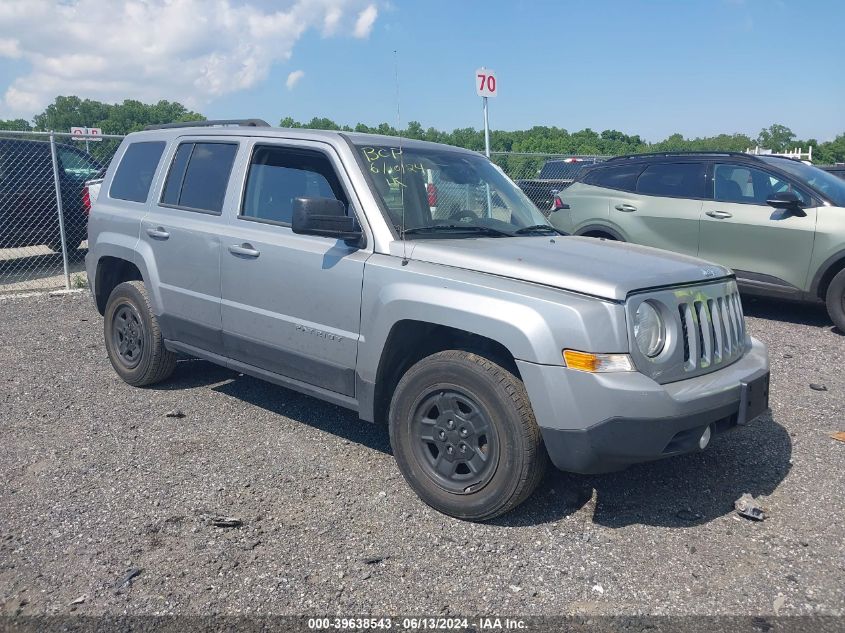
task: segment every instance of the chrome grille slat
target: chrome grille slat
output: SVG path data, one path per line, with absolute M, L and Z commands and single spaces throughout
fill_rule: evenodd
M 682 304 L 683 316 L 686 330 L 687 344 L 689 351 L 688 360 L 685 364 L 685 368 L 688 371 L 697 367 L 699 362 L 698 351 L 698 331 L 692 309 L 690 308 L 689 304 Z
M 717 301 L 713 299 L 708 299 L 708 306 L 712 321 L 712 326 L 714 334 L 715 343 L 714 344 L 714 362 L 719 363 L 722 359 L 724 347 L 724 336 L 722 330 L 722 325 L 721 318 L 719 314 L 718 305 Z
M 734 341 L 735 339 L 733 331 L 733 324 L 729 310 L 728 301 L 726 297 L 720 297 L 719 302 L 722 316 L 722 320 L 724 324 L 726 337 L 727 355 L 730 356 L 733 354 Z
M 698 301 L 694 304 L 697 308 L 700 337 L 700 341 L 702 345 L 702 350 L 700 363 L 701 367 L 708 366 L 712 363 L 713 355 L 713 336 L 710 316 L 707 310 L 707 303 Z

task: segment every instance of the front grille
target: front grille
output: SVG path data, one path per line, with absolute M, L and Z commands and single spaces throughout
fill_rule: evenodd
M 726 288 L 726 292 L 720 296 L 702 297 L 698 300 L 679 303 L 678 310 L 681 321 L 684 352 L 684 371 L 689 372 L 729 363 L 742 354 L 745 340 L 745 326 L 739 294 L 732 288 Z
M 657 308 L 664 319 L 667 329 L 667 336 L 664 348 L 656 357 L 647 357 L 633 343 L 630 349 L 636 367 L 641 372 L 662 384 L 683 380 L 715 371 L 732 363 L 746 352 L 746 334 L 743 313 L 736 283 L 732 278 L 707 283 L 652 290 L 632 294 L 625 303 L 629 327 L 629 341 L 635 341 L 633 325 L 637 309 L 645 300 Z

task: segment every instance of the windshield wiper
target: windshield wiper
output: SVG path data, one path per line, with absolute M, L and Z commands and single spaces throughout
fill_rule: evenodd
M 537 224 L 520 228 L 514 232 L 514 235 L 537 234 L 547 234 L 551 233 L 558 234 L 562 234 L 559 230 L 548 224 Z
M 434 234 L 441 233 L 470 233 L 491 236 L 496 236 L 511 237 L 511 233 L 488 227 L 473 225 L 461 225 L 451 224 L 449 225 L 438 225 L 414 227 L 405 230 L 404 235 Z

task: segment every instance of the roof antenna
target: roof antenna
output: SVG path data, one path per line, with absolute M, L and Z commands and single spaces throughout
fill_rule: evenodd
M 399 174 L 400 194 L 400 198 L 402 206 L 400 234 L 403 246 L 403 256 L 401 264 L 404 266 L 408 264 L 407 245 L 405 234 L 406 229 L 405 222 L 404 175 L 405 174 L 402 141 L 400 98 L 399 68 L 398 59 L 398 52 L 394 50 L 395 81 L 396 89 L 397 121 L 398 142 L 400 169 Z

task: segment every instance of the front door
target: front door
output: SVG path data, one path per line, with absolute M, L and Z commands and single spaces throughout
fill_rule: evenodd
M 241 362 L 304 383 L 348 396 L 355 395 L 355 371 L 360 325 L 361 295 L 365 262 L 370 252 L 332 238 L 298 235 L 291 231 L 292 199 L 300 197 L 332 197 L 342 201 L 351 212 L 349 183 L 335 154 L 320 143 L 281 144 L 261 141 L 254 145 L 249 162 L 245 188 L 239 212 L 229 218 L 221 246 L 221 273 L 222 315 L 226 355 Z
M 812 198 L 805 192 L 780 176 L 764 170 L 744 165 L 726 163 L 713 165 L 713 200 L 704 204 L 701 217 L 701 233 L 699 254 L 702 258 L 733 268 L 743 286 L 791 294 L 806 286 L 814 239 L 817 210 L 811 206 Z M 789 190 L 795 192 L 808 204 L 803 216 L 767 205 L 765 200 L 773 194 Z

